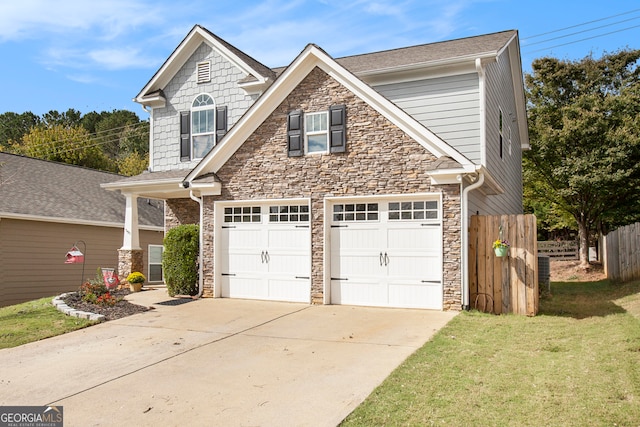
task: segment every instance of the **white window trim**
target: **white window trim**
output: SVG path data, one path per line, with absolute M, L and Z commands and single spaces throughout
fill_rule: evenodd
M 329 118 L 328 111 L 320 111 L 318 112 L 305 113 L 304 120 L 304 132 L 305 154 L 312 155 L 321 154 L 325 154 L 329 153 L 329 124 L 328 122 Z M 307 124 L 307 118 L 311 116 L 321 116 L 321 114 L 325 116 L 326 129 L 322 131 L 308 131 L 306 124 Z M 308 136 L 315 136 L 317 135 L 326 135 L 326 146 L 325 150 L 321 151 L 317 151 L 309 152 Z
M 147 253 L 148 261 L 148 277 L 147 278 L 149 283 L 160 283 L 164 281 L 163 271 L 162 276 L 160 280 L 152 281 L 150 277 L 151 267 L 152 263 L 151 262 L 151 248 L 153 247 L 157 247 L 161 248 L 161 254 L 163 251 L 163 245 L 148 244 L 148 249 Z M 154 263 L 153 265 L 159 265 Z M 162 266 L 162 263 L 159 264 Z
M 208 135 L 212 135 L 215 139 L 216 131 L 215 129 L 216 125 L 216 103 L 214 97 L 209 94 L 210 93 L 200 93 L 194 97 L 191 103 L 190 116 L 190 125 L 191 133 L 190 137 L 191 141 L 191 156 L 192 160 L 196 160 L 204 158 L 195 156 L 194 137 Z M 197 133 L 194 131 L 193 120 L 193 113 L 200 111 L 206 111 L 209 110 L 213 110 L 212 131 L 210 132 Z M 198 106 L 194 107 L 194 103 L 198 97 L 202 96 L 204 95 L 208 96 L 212 100 L 213 104 L 209 105 L 202 106 Z M 215 146 L 215 140 L 213 145 Z

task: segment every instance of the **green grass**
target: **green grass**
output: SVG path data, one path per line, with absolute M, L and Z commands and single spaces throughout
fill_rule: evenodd
M 91 321 L 68 316 L 58 311 L 51 303 L 52 297 L 48 297 L 11 306 L 0 308 L 0 349 L 18 346 L 26 343 L 43 339 L 86 327 L 95 323 Z
M 496 316 L 475 312 L 461 313 L 395 371 L 342 423 L 346 426 L 423 426 L 434 425 L 459 426 L 640 426 L 640 282 L 618 285 L 602 281 L 586 283 L 552 283 L 552 295 L 541 300 L 539 315 L 531 318 L 513 315 Z

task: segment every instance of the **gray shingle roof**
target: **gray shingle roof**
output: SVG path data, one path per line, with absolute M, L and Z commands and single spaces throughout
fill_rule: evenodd
M 102 189 L 99 184 L 116 181 L 120 175 L 59 163 L 0 152 L 0 213 L 96 221 L 110 223 L 124 223 L 125 205 L 125 197 L 118 193 Z M 163 202 L 138 198 L 139 225 L 163 227 Z
M 509 40 L 518 33 L 515 29 L 501 32 L 453 40 L 420 45 L 370 53 L 339 58 L 335 60 L 353 73 L 356 74 L 369 71 L 382 70 L 388 68 L 414 65 L 436 61 L 440 61 L 463 57 L 497 52 L 505 46 Z

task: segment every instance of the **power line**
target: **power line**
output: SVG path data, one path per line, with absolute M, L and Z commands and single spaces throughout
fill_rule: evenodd
M 572 44 L 601 37 L 621 32 L 640 27 L 640 25 L 633 26 L 606 33 L 601 34 L 573 41 L 556 45 L 543 48 L 531 51 L 526 51 L 527 54 L 532 53 L 543 51 Z
M 620 21 L 617 21 L 612 23 L 599 26 L 583 30 L 547 39 L 532 43 L 526 45 L 526 47 L 540 44 L 559 39 L 565 38 L 571 36 L 580 34 L 608 27 L 622 23 L 635 20 L 640 19 L 640 15 L 635 17 L 631 18 Z M 628 27 L 631 28 L 636 28 L 634 27 Z M 609 34 L 611 33 L 606 33 Z
M 582 26 L 588 25 L 593 23 L 602 21 L 613 18 L 630 14 L 635 12 L 640 11 L 640 9 L 635 9 L 633 10 L 614 15 L 578 24 L 567 27 L 546 32 L 538 34 L 521 39 L 523 41 L 555 33 Z
M 119 141 L 119 137 L 113 137 L 112 132 L 118 132 L 127 128 L 132 126 L 133 130 L 148 122 L 143 121 L 131 124 L 88 134 L 88 139 L 98 140 L 98 142 L 92 145 L 88 145 L 69 150 L 77 150 L 98 145 L 105 145 L 114 142 Z M 73 137 L 71 138 L 52 140 L 33 146 L 34 149 L 36 149 L 52 147 L 58 144 L 76 141 L 81 138 Z M 104 139 L 109 138 L 111 139 Z

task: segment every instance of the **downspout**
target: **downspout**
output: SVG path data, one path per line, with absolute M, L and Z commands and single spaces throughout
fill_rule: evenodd
M 198 294 L 194 297 L 199 299 L 202 295 L 204 287 L 203 266 L 204 259 L 203 254 L 204 253 L 203 242 L 204 233 L 203 228 L 204 223 L 203 218 L 204 213 L 203 198 L 195 196 L 193 190 L 190 190 L 190 198 L 195 201 L 199 204 L 200 219 L 199 230 L 199 247 L 198 288 Z
M 468 202 L 468 193 L 473 190 L 478 188 L 484 184 L 484 173 L 479 172 L 477 181 L 474 183 L 462 189 L 461 198 L 461 241 L 462 263 L 461 267 L 462 275 L 462 310 L 469 310 L 469 282 L 468 259 L 468 238 L 469 234 L 468 227 L 468 214 L 467 210 Z M 460 183 L 461 189 L 464 185 L 463 176 L 459 174 L 457 178 Z

